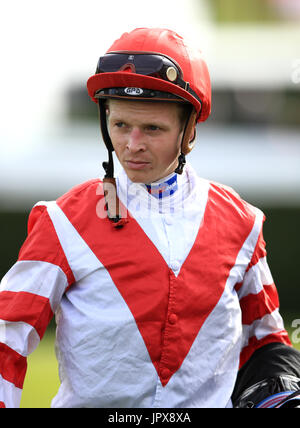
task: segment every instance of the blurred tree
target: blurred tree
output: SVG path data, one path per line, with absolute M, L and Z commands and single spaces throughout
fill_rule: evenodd
M 244 22 L 258 22 L 279 21 L 281 18 L 278 12 L 271 1 L 267 0 L 208 0 L 211 5 L 213 15 L 216 21 L 221 23 Z

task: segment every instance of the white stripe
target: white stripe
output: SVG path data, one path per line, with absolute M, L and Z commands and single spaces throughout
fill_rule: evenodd
M 39 261 L 17 261 L 3 278 L 0 284 L 0 291 L 8 291 L 17 292 L 24 291 L 48 298 L 53 312 L 55 311 L 68 284 L 67 278 L 63 271 L 57 266 L 47 262 Z
M 273 285 L 274 281 L 268 265 L 266 257 L 259 259 L 258 263 L 251 267 L 246 273 L 244 279 L 243 285 L 238 292 L 239 298 L 241 299 L 249 294 L 259 294 L 263 290 L 264 286 Z
M 16 408 L 20 407 L 20 405 L 22 390 L 18 388 L 13 384 L 3 379 L 1 375 L 0 376 L 0 401 L 4 402 L 6 408 Z
M 265 316 L 258 320 L 256 320 L 250 325 L 243 325 L 243 347 L 247 346 L 249 342 L 249 338 L 254 337 L 254 336 L 259 340 L 260 340 L 267 336 L 271 334 L 281 332 L 284 328 L 284 324 L 278 308 L 270 314 L 265 315 Z
M 261 229 L 263 218 L 263 213 L 259 209 L 255 209 L 255 219 L 254 224 L 247 238 L 243 244 L 240 250 L 236 259 L 235 264 L 231 270 L 228 280 L 230 284 L 227 284 L 233 288 L 237 284 L 243 281 L 245 277 L 245 273 L 251 259 L 255 250 L 256 245 Z
M 76 281 L 78 281 L 92 272 L 102 267 L 104 267 L 92 251 L 60 208 L 54 200 L 50 202 L 43 202 L 42 204 L 47 206 L 48 213 L 53 223 L 60 242 Z
M 52 407 L 91 407 L 99 405 L 99 396 L 103 407 L 132 407 L 136 404 L 135 397 L 139 397 L 139 407 L 151 407 L 155 387 L 157 379 L 157 374 L 135 320 L 128 306 L 117 288 L 112 281 L 108 271 L 104 268 L 92 273 L 81 280 L 75 286 L 70 288 L 62 300 L 61 305 L 56 315 L 58 320 L 56 339 L 57 343 L 57 353 L 61 382 L 61 386 L 57 395 L 52 402 Z M 137 382 L 131 381 L 138 378 Z
M 26 357 L 35 350 L 38 345 L 40 341 L 40 337 L 34 327 L 24 322 L 8 322 L 0 319 L 0 343 L 3 343 L 16 352 L 22 356 Z

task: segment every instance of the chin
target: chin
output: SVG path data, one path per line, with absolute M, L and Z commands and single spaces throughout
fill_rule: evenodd
M 146 184 L 150 182 L 153 182 L 148 179 L 149 178 L 144 177 L 141 175 L 127 173 L 128 178 L 134 183 L 141 183 Z

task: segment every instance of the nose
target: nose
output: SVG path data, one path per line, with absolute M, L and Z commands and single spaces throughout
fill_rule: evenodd
M 138 127 L 134 127 L 131 131 L 128 136 L 127 147 L 128 150 L 134 153 L 141 151 L 145 151 L 146 147 L 145 146 L 144 136 L 142 132 Z

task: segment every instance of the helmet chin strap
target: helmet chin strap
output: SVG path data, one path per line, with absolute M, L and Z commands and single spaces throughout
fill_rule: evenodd
M 114 173 L 113 154 L 114 149 L 108 132 L 106 119 L 106 115 L 105 100 L 101 99 L 98 100 L 99 111 L 100 127 L 103 139 L 109 155 L 108 162 L 103 162 L 103 167 L 105 171 L 105 178 L 112 178 L 114 177 Z
M 117 189 L 116 182 L 114 176 L 114 170 L 113 153 L 114 149 L 109 135 L 107 127 L 106 116 L 105 101 L 99 99 L 99 107 L 100 125 L 102 136 L 108 151 L 108 161 L 103 163 L 102 165 L 105 171 L 105 175 L 103 179 L 103 190 L 105 199 L 108 218 L 111 220 L 112 224 L 115 228 L 122 228 L 128 221 L 126 214 L 123 216 L 121 212 L 121 205 L 119 199 L 117 195 Z
M 181 152 L 178 159 L 178 165 L 176 169 L 175 170 L 176 173 L 181 175 L 183 172 L 184 167 L 186 163 L 186 159 L 185 156 L 191 151 L 195 144 L 196 132 L 195 123 L 196 125 L 196 119 L 197 115 L 195 110 L 193 108 L 186 123 L 183 135 L 181 146 Z M 192 139 L 190 137 L 192 133 L 194 131 L 194 135 Z

